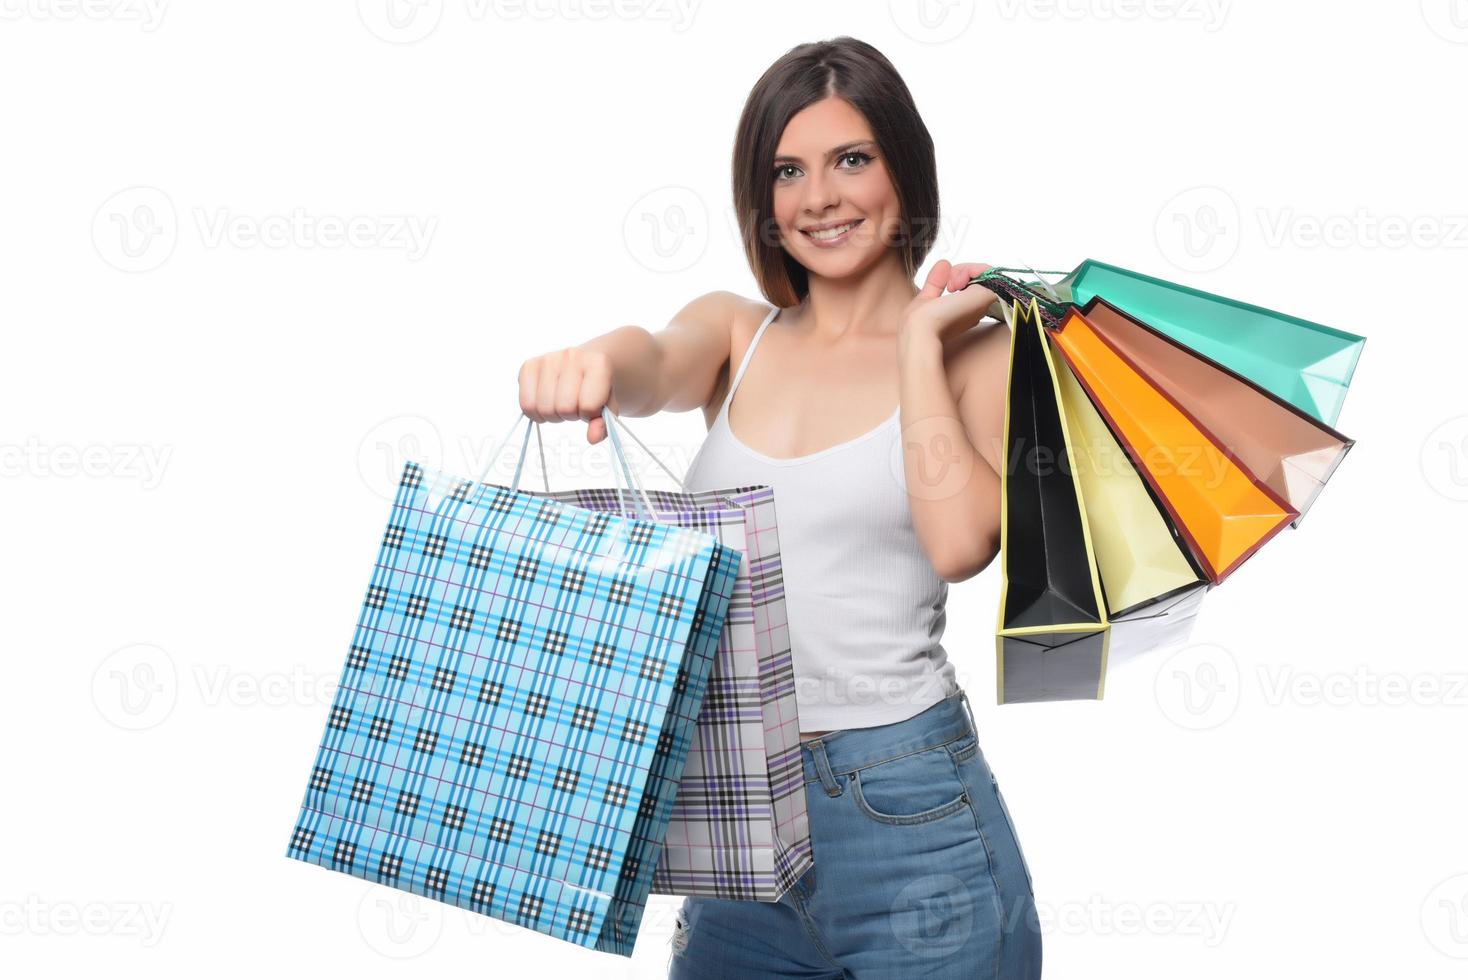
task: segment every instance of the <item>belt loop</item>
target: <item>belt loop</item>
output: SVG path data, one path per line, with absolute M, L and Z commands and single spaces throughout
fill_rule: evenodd
M 823 786 L 828 796 L 837 797 L 841 795 L 843 791 L 841 784 L 837 782 L 830 766 L 825 744 L 819 737 L 803 743 L 811 750 L 812 759 Z
M 971 730 L 977 738 L 977 727 L 976 723 L 966 689 L 960 688 L 960 695 L 964 710 L 968 717 Z

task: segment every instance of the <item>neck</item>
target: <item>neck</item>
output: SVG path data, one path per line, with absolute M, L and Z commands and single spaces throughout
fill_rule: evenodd
M 898 252 L 889 248 L 881 260 L 859 273 L 844 278 L 828 278 L 810 274 L 809 291 L 799 308 L 799 318 L 818 339 L 834 341 L 846 336 L 894 336 L 898 330 L 901 313 L 919 291 L 903 269 Z

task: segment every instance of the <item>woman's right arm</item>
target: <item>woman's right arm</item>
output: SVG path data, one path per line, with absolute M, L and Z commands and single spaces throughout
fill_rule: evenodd
M 708 405 L 730 353 L 733 326 L 748 301 L 731 292 L 715 291 L 696 298 L 679 310 L 665 328 L 655 333 L 634 325 L 621 326 L 579 345 L 532 357 L 521 365 L 518 376 L 520 407 L 535 422 L 582 420 L 588 422 L 588 442 L 594 444 L 606 437 L 605 424 L 599 415 L 604 405 L 623 417 L 643 417 L 665 410 L 683 411 Z

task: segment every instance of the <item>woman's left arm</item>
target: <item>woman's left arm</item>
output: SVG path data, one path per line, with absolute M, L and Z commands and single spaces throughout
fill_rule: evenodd
M 978 325 L 996 297 L 991 291 L 967 282 L 989 266 L 978 264 L 951 265 L 943 259 L 931 270 L 925 284 L 905 312 L 899 334 L 901 431 L 905 474 L 915 531 L 937 573 L 947 582 L 960 582 L 981 572 L 998 554 L 1000 543 L 1000 504 L 1005 390 L 1007 385 L 1009 331 L 1005 323 Z M 947 359 L 961 381 L 957 398 L 950 389 Z M 945 353 L 945 345 L 958 338 L 955 349 Z

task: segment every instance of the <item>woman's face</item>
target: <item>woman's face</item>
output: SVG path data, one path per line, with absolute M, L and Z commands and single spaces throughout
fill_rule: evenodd
M 896 190 L 865 118 L 848 102 L 834 95 L 809 105 L 791 118 L 780 138 L 774 162 L 773 209 L 782 247 L 811 274 L 840 279 L 862 271 L 883 258 L 900 225 L 901 213 Z

